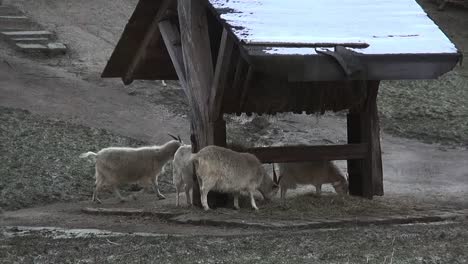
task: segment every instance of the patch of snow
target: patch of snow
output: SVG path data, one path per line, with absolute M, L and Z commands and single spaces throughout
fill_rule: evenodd
M 220 12 L 221 16 L 232 28 L 237 38 L 245 43 L 259 45 L 263 43 L 274 43 L 274 47 L 286 43 L 311 44 L 316 43 L 366 43 L 370 45 L 368 48 L 356 50 L 366 54 L 397 54 L 420 53 L 454 53 L 458 50 L 417 3 L 413 0 L 311 0 L 210 0 L 211 4 Z M 313 48 L 274 48 L 266 52 L 273 54 L 294 54 L 311 55 L 316 53 Z

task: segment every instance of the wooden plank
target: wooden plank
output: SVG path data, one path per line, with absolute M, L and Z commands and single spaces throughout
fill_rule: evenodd
M 264 163 L 291 162 L 299 162 L 317 160 L 342 160 L 363 159 L 367 154 L 368 148 L 367 144 L 348 144 L 344 145 L 328 145 L 306 146 L 289 146 L 271 147 L 253 148 L 247 149 L 244 151 L 255 155 Z
M 191 107 L 191 138 L 194 149 L 193 151 L 197 151 L 208 145 L 212 145 L 219 142 L 220 138 L 218 138 L 219 131 L 223 131 L 222 126 L 225 123 L 214 122 L 210 122 L 210 107 L 209 105 L 214 76 L 211 49 L 205 6 L 200 1 L 186 0 L 179 0 L 178 5 L 178 11 L 181 35 L 182 49 L 188 92 L 190 93 Z M 210 192 L 208 199 L 211 204 L 214 202 L 218 205 L 223 205 L 228 200 L 226 195 Z M 201 206 L 199 188 L 196 173 L 194 173 L 194 186 L 192 195 L 194 205 Z
M 241 112 L 245 112 L 244 109 L 244 107 L 247 101 L 248 97 L 249 90 L 251 86 L 252 79 L 254 74 L 254 68 L 250 66 L 249 65 L 243 84 L 242 89 L 240 95 L 241 93 L 239 104 L 239 109 Z
M 125 26 L 124 30 L 101 75 L 104 78 L 118 78 L 122 79 L 125 75 L 148 30 L 157 14 L 163 0 L 139 0 L 129 20 Z M 146 54 L 131 77 L 135 80 L 177 80 L 178 76 L 173 66 L 168 52 L 163 41 L 151 41 L 146 50 Z M 172 18 L 178 14 L 172 10 L 176 9 L 177 1 L 174 0 L 168 10 L 164 17 Z
M 362 183 L 362 178 L 363 160 L 347 160 L 347 164 L 349 185 L 349 191 L 351 195 L 358 196 L 363 196 Z M 362 142 L 361 131 L 361 116 L 360 111 L 352 111 L 355 109 L 352 109 L 347 116 L 347 132 L 348 144 L 359 144 Z
M 209 110 L 207 105 L 210 95 L 213 78 L 213 69 L 209 35 L 208 34 L 208 29 L 205 10 L 204 6 L 198 1 L 180 0 L 178 4 L 179 21 L 180 25 L 183 57 L 188 88 L 190 95 L 189 99 L 193 101 L 192 108 L 192 121 L 196 139 L 200 148 L 209 145 L 210 141 L 207 136 L 207 132 L 209 120 Z
M 220 46 L 217 59 L 215 72 L 213 81 L 211 87 L 211 92 L 209 104 L 210 108 L 210 115 L 209 117 L 211 121 L 215 121 L 220 117 L 221 113 L 221 106 L 223 99 L 224 91 L 227 84 L 227 79 L 229 72 L 229 68 L 231 64 L 232 54 L 234 47 L 234 42 L 228 34 L 226 30 L 223 30 Z
M 239 104 L 240 103 L 242 94 L 241 93 L 244 82 L 245 74 L 246 74 L 248 69 L 248 65 L 245 60 L 241 57 L 238 57 L 234 77 L 232 84 L 232 89 L 237 96 L 230 101 L 233 102 L 228 105 L 236 106 L 237 109 Z M 239 108 L 237 114 L 238 114 L 242 113 L 240 109 Z
M 305 47 L 314 48 L 333 48 L 336 46 L 341 46 L 349 48 L 363 49 L 369 47 L 369 44 L 365 43 L 354 42 L 332 43 L 307 43 L 285 42 L 278 43 L 272 42 L 260 42 L 248 43 L 242 42 L 242 43 L 251 47 L 256 46 L 281 47 L 279 48 L 290 47 L 301 48 Z
M 146 56 L 148 45 L 153 41 L 157 41 L 161 38 L 161 34 L 159 34 L 159 23 L 163 18 L 167 10 L 173 2 L 175 0 L 163 0 L 159 7 L 158 11 L 147 31 L 143 39 L 129 65 L 125 74 L 122 79 L 125 84 L 130 84 L 133 80 L 133 76 L 143 58 Z
M 376 103 L 379 81 L 368 81 L 367 84 L 368 89 L 366 103 L 362 109 L 352 109 L 348 115 L 347 119 L 348 131 L 348 143 L 366 143 L 367 148 L 366 152 L 365 159 L 361 161 L 351 160 L 348 161 L 348 169 L 350 194 L 358 196 L 362 196 L 367 198 L 371 198 L 375 195 L 383 195 L 383 176 L 380 141 L 380 129 Z
M 365 178 L 363 180 L 363 195 L 366 197 L 371 197 L 374 195 L 383 195 L 383 175 L 380 140 L 380 130 L 377 106 L 377 97 L 379 85 L 379 81 L 368 81 L 368 97 L 364 114 L 364 117 L 362 121 L 363 131 L 368 143 L 368 156 L 364 162 L 364 166 Z
M 300 54 L 271 54 L 272 47 L 254 47 L 244 46 L 246 53 L 249 57 L 249 61 L 254 68 L 258 71 L 267 73 L 293 82 L 304 81 L 336 81 L 347 80 L 343 71 L 335 61 L 327 56 L 319 54 L 310 54 L 306 55 Z M 360 60 L 365 65 L 368 70 L 368 79 L 373 80 L 427 79 L 434 79 L 453 69 L 461 58 L 461 53 L 443 53 L 439 54 L 396 54 L 374 55 L 358 55 Z
M 83 212 L 89 214 L 111 215 L 121 215 L 125 216 L 142 215 L 147 215 L 151 214 L 149 212 L 142 209 L 130 208 L 95 208 L 87 207 L 80 210 Z
M 189 95 L 187 92 L 187 86 L 185 73 L 185 69 L 183 59 L 182 48 L 181 44 L 180 33 L 176 25 L 168 20 L 164 20 L 159 23 L 159 29 L 168 51 L 177 74 L 180 82 L 187 96 Z

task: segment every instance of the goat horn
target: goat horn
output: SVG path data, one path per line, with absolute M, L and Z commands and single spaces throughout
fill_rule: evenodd
M 179 135 L 177 137 L 179 142 L 182 143 L 182 141 Z
M 178 138 L 173 135 L 169 133 L 168 134 L 169 136 L 175 140 L 180 140 Z

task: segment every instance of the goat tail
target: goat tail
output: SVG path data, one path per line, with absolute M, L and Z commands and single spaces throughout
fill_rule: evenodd
M 91 156 L 92 156 L 93 160 L 95 160 L 97 156 L 97 154 L 93 152 L 90 151 L 90 152 L 83 153 L 78 157 L 83 158 L 87 158 Z

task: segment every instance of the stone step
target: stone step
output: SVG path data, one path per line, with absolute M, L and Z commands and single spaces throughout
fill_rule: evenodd
M 28 53 L 40 53 L 38 52 L 45 53 L 52 55 L 65 54 L 67 50 L 66 46 L 64 44 L 60 43 L 49 43 L 45 44 L 31 43 L 16 43 L 16 46 L 20 51 Z
M 6 37 L 13 38 L 18 38 L 23 37 L 27 38 L 32 37 L 49 37 L 49 38 L 53 37 L 53 34 L 51 32 L 42 30 L 39 30 L 35 31 L 6 31 L 0 32 L 0 34 Z
M 23 13 L 15 7 L 11 6 L 3 5 L 1 6 L 0 7 L 0 15 L 22 15 Z
M 5 20 L 17 20 L 15 21 L 19 20 L 28 19 L 28 17 L 20 15 L 0 15 L 0 21 Z
M 20 43 L 25 44 L 29 43 L 32 44 L 36 43 L 37 44 L 45 44 L 49 42 L 50 40 L 49 38 L 43 37 L 32 37 L 26 38 L 20 37 L 22 38 L 12 38 L 11 41 Z
M 45 44 L 29 43 L 16 43 L 16 47 L 20 49 L 21 51 L 26 52 L 36 52 L 45 51 L 48 49 L 46 45 Z
M 38 24 L 37 24 L 33 22 L 25 16 L 0 16 L 0 30 L 9 29 L 15 29 L 19 30 L 24 29 L 32 30 L 38 28 Z
M 67 48 L 65 44 L 57 42 L 50 42 L 52 43 L 48 43 L 47 45 L 49 52 L 49 53 L 54 54 L 65 54 L 67 52 Z

